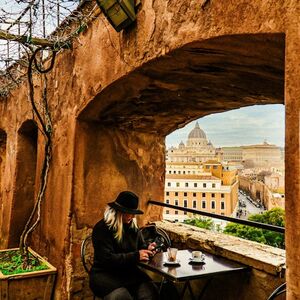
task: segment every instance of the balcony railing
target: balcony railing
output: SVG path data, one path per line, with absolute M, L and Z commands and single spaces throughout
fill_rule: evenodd
M 164 203 L 154 200 L 149 200 L 148 203 L 149 204 L 165 207 L 188 212 L 195 214 L 203 215 L 204 216 L 223 220 L 240 224 L 254 227 L 269 230 L 280 233 L 285 233 L 285 228 L 283 227 L 253 221 L 238 219 L 239 218 L 230 217 L 218 214 L 211 213 L 189 208 Z

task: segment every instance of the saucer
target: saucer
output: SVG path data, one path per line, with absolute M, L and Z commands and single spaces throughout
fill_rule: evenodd
M 163 265 L 166 266 L 180 266 L 180 261 L 178 260 L 174 261 L 164 261 Z
M 205 264 L 204 257 L 203 257 L 199 259 L 196 259 L 190 258 L 190 260 L 189 264 Z

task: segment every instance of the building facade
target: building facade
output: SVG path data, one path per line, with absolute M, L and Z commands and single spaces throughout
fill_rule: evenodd
M 178 206 L 200 210 L 207 212 L 230 216 L 237 204 L 238 198 L 238 189 L 237 170 L 224 167 L 221 163 L 214 161 L 209 161 L 203 164 L 191 163 L 167 163 L 165 183 L 165 203 Z M 170 208 L 165 208 L 163 215 L 164 219 L 172 221 L 183 221 L 193 216 L 193 214 Z
M 260 144 L 244 146 L 230 147 L 223 147 L 218 150 L 220 161 L 227 162 L 239 162 L 243 163 L 245 168 L 271 168 L 276 167 L 282 168 L 283 166 L 284 157 L 282 148 L 264 141 L 264 143 Z
M 196 122 L 194 129 L 189 133 L 186 145 L 182 141 L 178 147 L 172 147 L 167 150 L 166 155 L 166 162 L 194 162 L 198 163 L 207 161 L 208 160 L 213 160 L 217 159 L 216 151 L 214 147 L 211 142 L 207 138 L 205 133 L 199 126 L 198 122 Z

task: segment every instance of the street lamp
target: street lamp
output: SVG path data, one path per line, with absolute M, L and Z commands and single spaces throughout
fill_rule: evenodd
M 125 28 L 135 21 L 136 17 L 135 10 L 135 6 L 141 1 L 133 0 L 96 0 L 97 3 L 108 20 L 117 32 L 118 32 Z

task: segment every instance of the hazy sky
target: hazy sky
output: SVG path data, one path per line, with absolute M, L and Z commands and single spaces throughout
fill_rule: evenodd
M 284 105 L 258 105 L 247 107 L 211 115 L 198 119 L 199 127 L 204 130 L 208 139 L 212 142 L 215 147 L 222 146 L 234 146 L 256 144 L 261 144 L 265 139 L 269 143 L 279 146 L 284 146 L 285 115 L 285 110 Z M 196 121 L 193 121 L 181 129 L 175 131 L 166 137 L 166 144 L 167 148 L 171 146 L 177 147 L 182 140 L 185 144 L 189 133 L 195 126 Z

